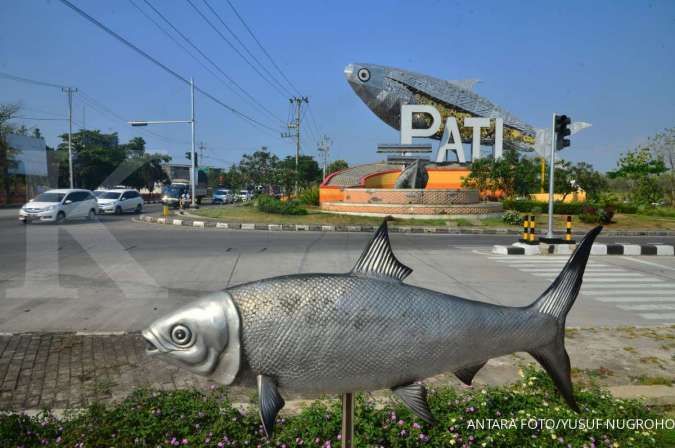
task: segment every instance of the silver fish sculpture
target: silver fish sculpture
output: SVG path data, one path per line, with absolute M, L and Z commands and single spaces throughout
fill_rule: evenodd
M 430 138 L 440 139 L 443 134 L 445 120 L 449 115 L 459 119 L 462 124 L 465 117 L 503 118 L 505 145 L 512 144 L 516 147 L 528 148 L 534 145 L 538 130 L 518 118 L 506 110 L 474 92 L 473 87 L 479 80 L 444 80 L 414 72 L 397 68 L 365 63 L 354 63 L 346 65 L 344 72 L 347 81 L 358 96 L 377 116 L 394 129 L 400 129 L 400 113 L 402 104 L 417 104 L 432 105 L 438 109 L 441 115 L 442 123 L 436 135 Z M 424 114 L 413 114 L 413 127 L 427 128 L 429 124 Z M 482 139 L 489 141 L 494 139 L 494 128 L 483 131 Z M 463 139 L 471 141 L 471 129 L 460 129 Z
M 578 294 L 592 243 L 603 227 L 596 227 L 587 234 L 555 281 L 530 306 L 510 307 L 474 301 L 402 283 L 412 270 L 400 262 L 391 250 L 386 221 L 378 229 L 351 272 L 343 274 L 296 274 L 265 279 L 235 286 L 208 296 L 155 321 L 142 334 L 147 342 L 147 353 L 223 384 L 257 384 L 261 418 L 266 435 L 271 434 L 277 413 L 285 405 L 280 390 L 302 393 L 342 393 L 390 388 L 416 415 L 428 422 L 434 422 L 426 398 L 426 388 L 418 381 L 450 370 L 466 384 L 470 384 L 475 374 L 489 359 L 516 352 L 528 352 L 543 366 L 570 407 L 577 410 L 570 375 L 570 361 L 564 346 L 565 319 Z

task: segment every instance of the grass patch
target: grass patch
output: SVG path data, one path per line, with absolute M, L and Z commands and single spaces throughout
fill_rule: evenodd
M 673 386 L 673 380 L 674 379 L 660 376 L 640 376 L 638 377 L 631 377 L 632 381 L 638 384 L 643 385 L 658 385 Z
M 191 212 L 203 217 L 233 222 L 293 224 L 342 225 L 379 225 L 383 218 L 375 217 L 348 215 L 321 212 L 319 208 L 314 206 L 306 206 L 307 214 L 302 216 L 287 216 L 259 211 L 252 206 L 238 206 L 207 207 Z M 454 219 L 446 215 L 435 219 L 393 219 L 391 223 L 395 225 L 408 226 L 427 226 L 446 227 L 450 226 L 483 228 L 487 229 L 508 228 L 516 230 L 521 230 L 523 226 L 506 224 L 498 217 L 494 217 L 472 220 L 461 218 Z M 675 218 L 640 215 L 616 214 L 614 223 L 605 225 L 606 230 L 626 230 L 630 229 L 651 230 L 675 230 Z M 554 215 L 554 231 L 561 233 L 565 231 L 566 215 Z M 573 220 L 573 230 L 587 231 L 596 225 L 581 223 L 576 215 Z M 536 224 L 537 230 L 544 229 L 548 221 L 545 213 L 536 215 Z
M 626 351 L 633 354 L 637 353 L 637 351 L 634 347 L 628 346 L 624 347 L 623 349 Z
M 200 216 L 229 222 L 250 223 L 308 224 L 325 225 L 366 225 L 379 226 L 384 218 L 333 214 L 321 212 L 317 207 L 307 207 L 307 214 L 300 216 L 274 214 L 262 212 L 251 206 L 239 206 L 207 207 L 191 212 Z M 448 219 L 394 219 L 389 222 L 393 225 L 406 226 L 439 226 L 444 227 L 448 225 Z
M 279 417 L 274 439 L 267 442 L 263 435 L 256 409 L 243 413 L 232 406 L 223 389 L 218 388 L 207 392 L 192 390 L 164 392 L 141 389 L 136 391 L 123 401 L 113 405 L 94 404 L 83 411 L 58 418 L 46 411 L 33 417 L 22 414 L 0 414 L 0 436 L 3 446 L 83 446 L 87 447 L 170 446 L 220 447 L 225 446 L 318 447 L 339 446 L 340 404 L 338 400 L 318 400 L 295 416 Z M 581 417 L 565 405 L 547 375 L 540 370 L 527 367 L 521 381 L 514 385 L 482 389 L 476 388 L 461 392 L 446 387 L 431 389 L 429 395 L 430 408 L 439 423 L 432 426 L 418 420 L 398 402 L 377 403 L 365 394 L 358 394 L 355 418 L 356 434 L 355 446 L 418 447 L 480 446 L 499 447 L 539 447 L 584 446 L 663 447 L 675 436 L 670 430 L 638 431 L 628 429 L 590 428 L 586 431 L 560 427 L 553 430 L 539 425 L 520 427 L 521 419 L 575 420 Z M 576 391 L 576 395 L 583 417 L 597 419 L 663 419 L 662 411 L 651 410 L 638 400 L 617 400 L 603 389 L 592 387 Z M 481 428 L 476 423 L 489 419 L 514 419 L 519 427 Z

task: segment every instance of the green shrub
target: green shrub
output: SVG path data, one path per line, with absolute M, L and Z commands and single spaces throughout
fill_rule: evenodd
M 561 425 L 565 420 L 575 422 L 580 419 L 592 422 L 597 420 L 629 421 L 667 418 L 638 401 L 614 399 L 607 391 L 595 387 L 575 389 L 575 393 L 581 413 L 577 414 L 566 406 L 547 375 L 542 371 L 528 366 L 521 381 L 513 385 L 487 388 L 477 387 L 460 392 L 448 387 L 430 388 L 428 400 L 430 408 L 437 421 L 436 425 L 429 425 L 415 417 L 397 400 L 378 405 L 369 395 L 357 394 L 356 401 L 354 447 L 460 447 L 466 444 L 473 447 L 613 447 L 665 447 L 672 443 L 674 432 L 670 430 L 611 429 L 599 425 L 583 430 Z M 137 390 L 120 403 L 112 405 L 93 404 L 83 411 L 58 418 L 48 412 L 32 416 L 21 414 L 0 414 L 0 445 L 11 447 L 107 447 L 156 446 L 219 447 L 225 446 L 306 447 L 339 446 L 341 414 L 339 400 L 320 400 L 303 409 L 298 415 L 278 418 L 273 440 L 264 439 L 256 408 L 244 413 L 230 403 L 223 388 L 215 388 L 206 392 L 194 390 L 165 391 Z M 478 427 L 488 420 L 515 422 L 515 427 Z M 530 419 L 558 424 L 555 430 L 540 424 L 529 426 Z
M 319 186 L 315 185 L 304 189 L 299 195 L 298 200 L 302 203 L 308 205 L 315 206 L 319 206 Z
M 635 205 L 631 203 L 616 203 L 615 205 L 617 213 L 630 214 L 634 214 L 638 213 L 638 207 Z
M 609 224 L 613 222 L 612 220 L 615 212 L 614 206 L 608 205 L 601 207 L 595 206 L 590 204 L 586 204 L 583 208 L 581 214 L 579 214 L 579 218 L 582 222 L 587 223 L 596 223 Z
M 281 201 L 273 197 L 266 195 L 260 195 L 256 200 L 256 206 L 259 211 L 267 213 L 290 215 L 303 215 L 307 214 L 307 210 L 297 200 Z
M 514 210 L 523 213 L 540 213 L 548 211 L 548 203 L 539 201 L 527 200 L 521 200 L 505 199 L 502 203 L 503 208 L 507 210 Z M 571 215 L 576 215 L 581 213 L 581 210 L 584 204 L 580 202 L 562 202 L 556 201 L 554 204 L 554 214 Z
M 508 210 L 502 214 L 502 221 L 507 224 L 514 225 L 521 225 L 523 222 L 523 218 L 519 212 L 512 210 Z

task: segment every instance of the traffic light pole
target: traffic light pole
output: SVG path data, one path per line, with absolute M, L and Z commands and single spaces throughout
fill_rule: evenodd
M 548 213 L 547 238 L 552 239 L 553 237 L 553 219 L 554 197 L 554 177 L 556 145 L 557 136 L 556 135 L 556 118 L 557 114 L 554 113 L 552 119 L 550 156 L 549 175 Z
M 196 171 L 195 139 L 195 91 L 194 82 L 193 78 L 190 79 L 191 95 L 191 121 L 190 119 L 191 127 L 191 204 L 192 208 L 196 208 L 196 200 L 195 196 L 196 190 L 196 180 L 198 177 Z

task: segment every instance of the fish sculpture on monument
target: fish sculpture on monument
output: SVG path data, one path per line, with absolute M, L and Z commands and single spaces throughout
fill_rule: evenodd
M 564 346 L 565 320 L 578 295 L 593 242 L 603 227 L 596 227 L 586 235 L 554 282 L 530 306 L 508 307 L 475 301 L 407 284 L 403 280 L 413 271 L 398 260 L 392 251 L 386 222 L 381 225 L 350 272 L 342 274 L 317 273 L 280 276 L 234 286 L 208 296 L 156 320 L 141 333 L 147 342 L 147 353 L 225 385 L 257 385 L 261 420 L 267 436 L 272 433 L 277 413 L 284 405 L 283 392 L 338 394 L 389 389 L 421 419 L 432 423 L 434 418 L 427 404 L 426 389 L 419 381 L 444 372 L 453 372 L 463 383 L 470 384 L 474 376 L 489 359 L 516 352 L 528 352 L 543 366 L 570 407 L 577 411 L 570 374 L 570 361 Z

